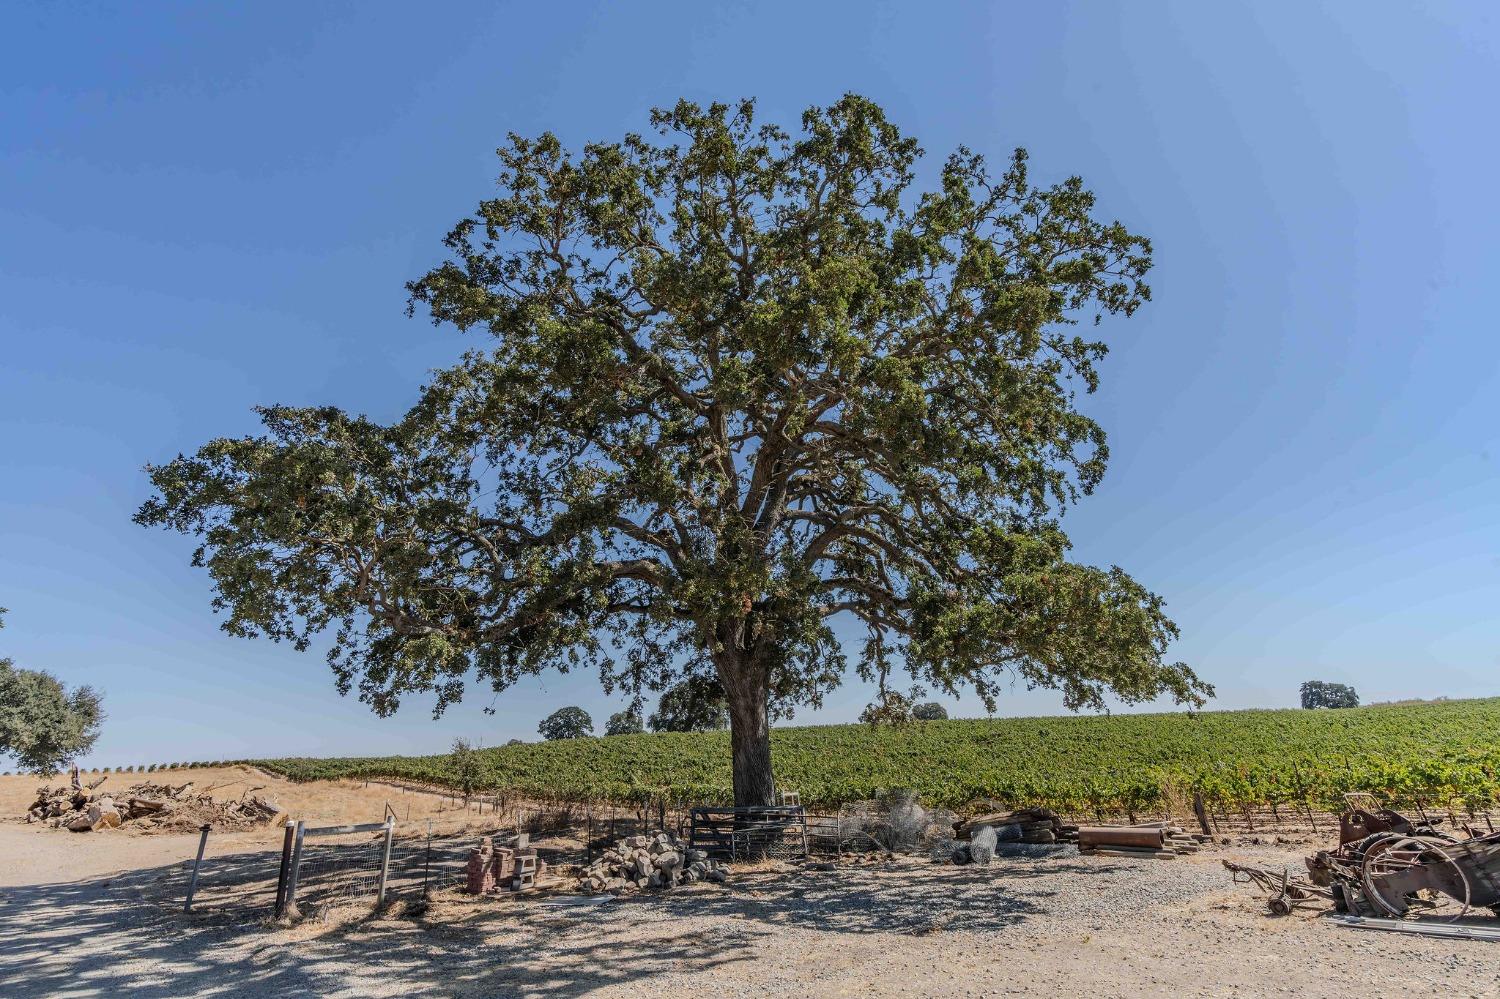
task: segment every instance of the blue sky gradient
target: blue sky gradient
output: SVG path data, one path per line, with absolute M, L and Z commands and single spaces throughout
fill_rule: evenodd
M 1496 432 L 1500 370 L 1491 293 L 1500 267 L 1494 100 L 1500 89 L 1500 29 L 1489 4 L 1081 3 L 1046 4 L 292 4 L 10 5 L 0 48 L 0 604 L 10 608 L 0 654 L 106 690 L 111 718 L 92 760 L 103 765 L 261 755 L 438 751 L 459 734 L 493 744 L 535 734 L 536 720 L 563 703 L 583 704 L 601 725 L 613 705 L 590 676 L 543 676 L 499 697 L 477 690 L 438 723 L 418 698 L 391 720 L 337 695 L 320 653 L 221 635 L 188 540 L 130 524 L 149 487 L 140 469 L 217 436 L 254 432 L 254 404 L 333 404 L 388 420 L 410 405 L 426 373 L 478 342 L 403 315 L 403 283 L 442 259 L 441 234 L 493 188 L 493 150 L 507 132 L 557 131 L 570 146 L 646 128 L 651 105 L 756 96 L 764 116 L 792 125 L 803 108 L 853 90 L 874 98 L 928 150 L 928 173 L 959 142 L 999 159 L 1024 144 L 1038 181 L 1081 173 L 1106 213 L 1155 240 L 1154 300 L 1131 321 L 1107 323 L 1103 389 L 1085 405 L 1109 432 L 1113 461 L 1102 487 L 1066 519 L 1080 560 L 1123 566 L 1165 598 L 1184 635 L 1175 652 L 1219 688 L 1218 707 L 1290 706 L 1304 678 L 1352 682 L 1366 700 L 1500 693 L 1500 443 Z M 871 693 L 856 681 L 798 722 L 853 720 Z M 1001 702 L 1007 715 L 1059 711 L 1057 696 L 1018 689 Z M 969 698 L 949 710 L 982 714 Z

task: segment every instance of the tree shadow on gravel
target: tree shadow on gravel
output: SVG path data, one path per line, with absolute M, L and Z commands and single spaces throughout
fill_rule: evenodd
M 698 888 L 641 900 L 680 916 L 724 916 L 757 919 L 769 924 L 841 933 L 878 933 L 919 934 L 937 931 L 949 926 L 978 931 L 998 931 L 1048 913 L 1050 900 L 1071 887 L 1065 883 L 1082 875 L 1092 877 L 1110 873 L 1111 868 L 1062 863 L 1045 868 L 1011 867 L 1000 862 L 988 867 L 962 867 L 906 862 L 887 866 L 844 867 L 831 871 L 792 870 L 737 877 L 728 889 Z
M 593 905 L 548 905 L 543 895 L 473 899 L 451 892 L 473 835 L 434 840 L 430 867 L 425 840 L 405 840 L 392 857 L 393 914 L 324 924 L 315 918 L 286 931 L 269 924 L 280 851 L 234 854 L 205 861 L 193 914 L 181 912 L 189 864 L 179 863 L 77 882 L 0 889 L 0 996 L 10 999 L 131 995 L 148 999 L 183 997 L 349 995 L 576 997 L 669 973 L 679 976 L 765 961 L 778 935 L 788 928 L 838 934 L 925 934 L 950 928 L 994 932 L 1046 913 L 1059 892 L 1077 890 L 1080 875 L 1105 876 L 1110 867 L 1075 863 L 957 868 L 910 861 L 887 866 L 735 873 L 727 886 L 693 885 L 667 893 L 623 897 Z M 401 903 L 419 898 L 424 875 L 442 900 L 427 916 L 401 917 Z M 328 858 L 370 849 L 363 843 L 319 845 Z M 299 889 L 304 912 L 317 912 L 317 883 Z
M 505 898 L 474 900 L 471 911 L 438 921 L 364 914 L 345 923 L 319 923 L 320 889 L 316 881 L 298 887 L 300 909 L 313 917 L 291 929 L 277 929 L 270 921 L 280 860 L 279 850 L 210 857 L 203 865 L 192 914 L 181 911 L 191 863 L 177 863 L 74 882 L 0 888 L 0 998 L 15 999 L 128 995 L 145 999 L 246 996 L 262 998 L 396 993 L 411 996 L 578 996 L 659 973 L 700 970 L 752 959 L 751 943 L 764 934 L 749 927 L 705 934 L 662 925 L 642 933 L 612 919 Z M 424 878 L 440 893 L 454 884 L 462 870 L 460 847 L 472 846 L 473 836 L 434 841 L 430 866 L 425 841 L 408 841 L 405 855 L 393 850 L 391 894 L 393 912 L 420 897 Z M 334 868 L 339 855 L 363 855 L 369 844 L 319 846 Z

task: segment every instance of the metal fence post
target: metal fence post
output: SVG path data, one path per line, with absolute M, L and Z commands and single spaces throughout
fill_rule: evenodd
M 275 918 L 279 919 L 285 914 L 286 902 L 286 891 L 288 884 L 296 822 L 288 818 L 285 823 L 285 830 L 274 912 Z
M 208 823 L 200 827 L 200 840 L 187 891 L 183 909 L 185 913 L 190 912 L 199 874 L 199 870 L 205 853 L 206 843 L 211 827 Z
M 377 909 L 384 907 L 393 840 L 394 822 L 387 819 L 385 826 L 381 865 L 377 898 Z
M 422 897 L 424 900 L 430 897 L 429 881 L 432 847 L 432 820 L 429 819 L 427 826 L 427 836 L 425 856 L 423 886 Z
M 296 895 L 304 842 L 305 824 L 299 819 L 296 823 L 292 855 L 288 879 L 284 910 L 285 914 L 292 916 L 297 915 Z

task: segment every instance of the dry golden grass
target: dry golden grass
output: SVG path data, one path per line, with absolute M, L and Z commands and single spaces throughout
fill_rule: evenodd
M 488 808 L 482 818 L 477 809 L 435 794 L 403 791 L 400 787 L 382 783 L 347 780 L 294 783 L 251 767 L 237 766 L 173 770 L 148 773 L 111 773 L 98 790 L 118 794 L 141 781 L 175 785 L 192 782 L 194 793 L 206 792 L 221 800 L 233 800 L 252 793 L 278 801 L 291 817 L 316 825 L 382 822 L 388 803 L 400 823 L 433 821 L 435 832 L 450 833 L 495 825 Z M 23 820 L 39 785 L 64 786 L 68 779 L 65 775 L 48 779 L 31 776 L 0 776 L 0 818 L 11 821 Z M 246 835 L 275 841 L 280 835 L 280 828 L 269 828 Z M 85 783 L 104 775 L 85 774 Z M 120 832 L 135 831 L 126 825 Z

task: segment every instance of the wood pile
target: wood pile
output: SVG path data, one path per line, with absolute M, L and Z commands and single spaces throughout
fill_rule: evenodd
M 98 791 L 106 779 L 102 777 L 91 784 L 60 788 L 40 787 L 26 818 L 28 823 L 45 822 L 51 826 L 77 832 L 96 831 L 132 822 L 137 828 L 169 830 L 194 829 L 205 824 L 220 828 L 248 828 L 283 821 L 287 814 L 275 801 L 246 793 L 240 800 L 220 801 L 205 793 L 191 793 L 192 782 L 176 786 L 147 782 L 135 784 L 119 795 Z
M 604 852 L 603 856 L 585 869 L 581 877 L 581 887 L 586 890 L 616 892 L 631 890 L 666 889 L 679 884 L 701 881 L 722 882 L 727 878 L 727 866 L 709 858 L 707 851 L 693 848 L 669 832 L 626 837 Z
M 1166 859 L 1197 852 L 1206 838 L 1198 834 L 1190 834 L 1180 827 L 1166 822 L 1159 822 L 1128 826 L 1082 826 L 1077 829 L 1079 852 L 1086 855 L 1125 857 L 1147 857 Z
M 1078 827 L 1064 823 L 1056 812 L 1042 806 L 1023 809 L 982 814 L 954 824 L 954 839 L 969 840 L 975 830 L 986 826 L 995 829 L 998 842 L 1016 842 L 1038 844 L 1073 842 L 1077 840 Z

